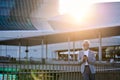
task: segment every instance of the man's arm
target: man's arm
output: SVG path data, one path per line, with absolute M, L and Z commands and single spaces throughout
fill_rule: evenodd
M 82 56 L 79 52 L 78 56 L 78 60 L 77 58 L 79 64 L 81 64 L 85 62 L 84 56 L 83 58 Z

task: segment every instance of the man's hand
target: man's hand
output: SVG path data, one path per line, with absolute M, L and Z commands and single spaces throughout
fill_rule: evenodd
M 88 58 L 85 54 L 83 57 L 83 62 L 85 62 L 89 59 Z

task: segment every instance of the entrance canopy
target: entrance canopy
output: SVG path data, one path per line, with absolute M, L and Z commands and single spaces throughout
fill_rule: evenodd
M 102 38 L 104 37 L 119 36 L 120 34 L 120 26 L 114 26 L 112 27 L 100 28 L 94 29 L 84 30 L 72 32 L 59 33 L 55 34 L 40 36 L 31 37 L 23 38 L 19 38 L 8 40 L 0 41 L 0 45 L 15 45 L 28 46 L 32 46 L 44 44 L 51 44 L 56 43 L 67 42 L 69 38 L 70 41 L 75 41 L 87 39 L 92 39 L 99 38 L 99 36 L 100 34 Z

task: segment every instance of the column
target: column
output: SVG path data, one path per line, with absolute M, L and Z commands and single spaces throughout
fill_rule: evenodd
M 99 52 L 98 57 L 99 55 L 99 61 L 102 61 L 102 39 L 101 32 L 99 32 Z

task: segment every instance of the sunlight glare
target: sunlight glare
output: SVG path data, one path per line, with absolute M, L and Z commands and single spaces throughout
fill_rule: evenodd
M 60 14 L 67 14 L 73 16 L 75 19 L 76 17 L 77 22 L 78 21 L 83 18 L 86 13 L 88 13 L 92 5 L 92 1 L 90 0 L 60 0 L 60 5 L 59 10 Z
M 74 17 L 76 20 L 77 21 L 79 22 L 80 21 L 85 17 L 89 15 L 90 11 L 92 11 L 92 5 L 96 3 L 107 2 L 111 2 L 118 1 L 120 0 L 59 0 L 59 12 L 62 16 L 62 14 L 66 14 Z

